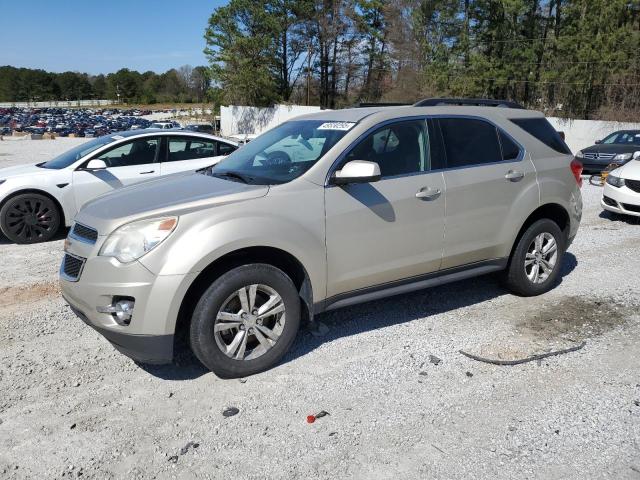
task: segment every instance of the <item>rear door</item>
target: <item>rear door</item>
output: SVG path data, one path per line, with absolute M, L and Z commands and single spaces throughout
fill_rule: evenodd
M 348 151 L 341 164 L 354 160 L 365 160 L 379 163 L 382 179 L 372 183 L 337 186 L 330 185 L 325 188 L 327 266 L 328 270 L 328 297 L 370 287 L 375 287 L 437 271 L 440 267 L 443 247 L 445 201 L 443 174 L 438 163 L 440 157 L 431 152 L 426 118 L 394 121 L 374 129 Z
M 509 242 L 524 220 L 519 211 L 523 206 L 535 208 L 539 202 L 539 193 L 534 166 L 522 147 L 510 136 L 485 119 L 465 117 L 437 118 L 446 159 L 446 168 L 444 174 L 446 190 L 445 237 L 442 269 L 451 268 L 481 261 L 498 259 L 508 255 Z
M 98 196 L 122 187 L 134 184 L 158 176 L 160 171 L 157 161 L 160 143 L 160 138 L 155 136 L 139 138 L 122 143 L 91 158 L 104 161 L 107 166 L 105 170 L 89 171 L 84 169 L 88 161 L 73 172 L 73 189 L 78 210 L 88 201 Z
M 166 137 L 166 146 L 162 155 L 161 170 L 162 175 L 186 171 L 191 171 L 206 167 L 217 163 L 227 155 L 235 150 L 235 146 L 214 140 L 190 136 L 171 135 Z

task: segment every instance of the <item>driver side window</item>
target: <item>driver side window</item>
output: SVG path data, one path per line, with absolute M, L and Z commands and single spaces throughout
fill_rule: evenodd
M 364 160 L 378 163 L 383 177 L 389 177 L 429 171 L 431 167 L 429 148 L 428 133 L 425 120 L 408 120 L 387 125 L 373 132 L 353 148 L 347 156 L 345 161 Z
M 143 138 L 122 144 L 99 155 L 96 159 L 104 161 L 108 168 L 140 165 L 154 163 L 159 142 L 158 138 Z

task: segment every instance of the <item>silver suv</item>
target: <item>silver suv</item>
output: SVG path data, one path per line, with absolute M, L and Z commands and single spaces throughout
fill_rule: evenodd
M 254 374 L 275 365 L 292 345 L 302 320 L 312 321 L 316 313 L 498 271 L 508 287 L 518 295 L 538 295 L 552 288 L 560 272 L 562 255 L 576 235 L 581 217 L 580 164 L 541 113 L 501 104 L 494 106 L 448 105 L 444 102 L 428 101 L 409 107 L 378 107 L 328 111 L 299 117 L 269 130 L 216 165 L 194 173 L 177 174 L 119 190 L 89 203 L 79 212 L 67 240 L 60 273 L 63 295 L 74 311 L 124 353 L 143 363 L 167 363 L 173 359 L 174 339 L 184 334 L 198 359 L 219 376 L 229 378 Z

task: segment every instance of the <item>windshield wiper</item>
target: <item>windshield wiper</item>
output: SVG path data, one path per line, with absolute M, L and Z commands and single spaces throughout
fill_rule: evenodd
M 243 175 L 236 172 L 230 171 L 228 171 L 224 172 L 212 172 L 212 176 L 218 177 L 221 178 L 236 179 L 246 184 L 247 184 L 251 183 L 248 181 L 252 178 L 251 177 L 247 177 Z

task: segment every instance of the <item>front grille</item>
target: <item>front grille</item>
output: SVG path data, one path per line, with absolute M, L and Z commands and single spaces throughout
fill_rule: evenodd
M 72 236 L 81 241 L 89 243 L 96 243 L 98 236 L 98 232 L 94 229 L 78 223 L 75 223 L 71 233 Z
M 81 274 L 84 263 L 86 259 L 79 257 L 66 253 L 64 257 L 62 267 L 62 271 L 66 277 L 70 280 L 77 280 Z
M 625 179 L 625 185 L 630 189 L 636 192 L 640 193 L 640 180 L 633 180 Z
M 617 155 L 614 153 L 611 154 L 609 153 L 584 152 L 584 158 L 589 159 L 595 160 L 610 161 Z
M 637 212 L 635 213 L 640 213 L 640 205 L 622 204 L 623 208 L 628 211 Z
M 603 202 L 608 205 L 617 208 L 618 206 L 615 200 L 614 200 L 609 197 L 603 195 Z

